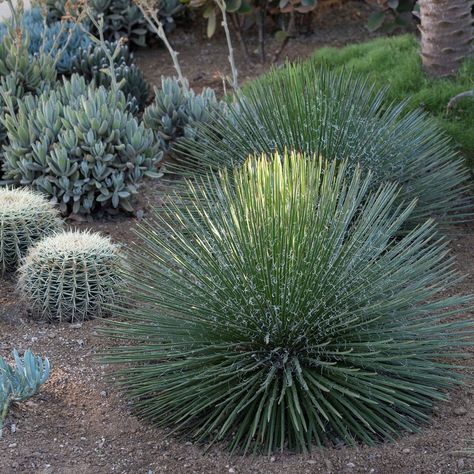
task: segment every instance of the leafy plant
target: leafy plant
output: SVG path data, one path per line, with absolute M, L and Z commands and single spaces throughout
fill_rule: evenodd
M 122 279 L 118 272 L 121 259 L 118 247 L 111 243 L 110 239 L 94 233 L 74 231 L 69 231 L 45 238 L 29 250 L 19 270 L 19 292 L 28 303 L 33 314 L 43 319 L 65 321 L 80 321 L 107 314 L 105 304 L 116 303 L 120 294 Z
M 79 48 L 85 48 L 91 43 L 87 33 L 73 22 L 67 21 L 57 21 L 47 24 L 40 8 L 36 7 L 23 13 L 21 17 L 21 29 L 22 35 L 28 37 L 28 50 L 31 56 L 37 55 L 41 52 L 53 57 L 57 71 L 63 74 L 72 72 L 72 65 Z M 0 39 L 7 35 L 10 27 L 10 21 L 0 24 Z
M 155 88 L 155 94 L 154 101 L 145 109 L 143 118 L 145 126 L 153 131 L 163 150 L 167 151 L 184 137 L 192 141 L 195 137 L 198 124 L 207 123 L 218 111 L 225 113 L 226 107 L 225 102 L 217 100 L 214 90 L 209 88 L 204 88 L 200 94 L 195 94 L 193 90 L 189 88 L 187 82 L 183 87 L 176 78 L 162 78 L 161 89 Z
M 126 38 L 134 45 L 142 47 L 146 46 L 149 29 L 146 21 L 142 13 L 133 0 L 88 0 L 88 6 L 95 18 L 103 17 L 104 21 L 104 33 L 106 38 L 110 41 L 116 41 L 121 38 Z M 150 2 L 157 14 L 161 19 L 167 31 L 169 31 L 174 28 L 174 17 L 183 11 L 184 7 L 179 0 L 162 0 L 164 1 Z M 66 10 L 65 5 L 67 0 L 46 0 L 50 18 L 54 20 L 59 20 L 65 14 Z
M 147 102 L 149 94 L 149 86 L 145 79 L 142 71 L 134 64 L 133 55 L 129 50 L 128 45 L 121 45 L 114 60 L 115 68 L 115 74 L 118 83 L 122 82 L 121 90 L 125 95 L 130 105 L 129 107 L 131 111 L 138 111 L 143 109 Z M 74 64 L 74 71 L 84 76 L 89 81 L 93 81 L 98 86 L 102 85 L 108 89 L 111 84 L 110 74 L 104 71 L 104 70 L 110 67 L 108 58 L 101 45 L 90 45 L 86 48 L 80 49 L 76 56 Z M 118 45 L 116 43 L 105 42 L 105 47 L 109 50 L 110 54 L 114 53 Z
M 387 32 L 392 32 L 398 28 L 405 28 L 409 25 L 412 18 L 412 14 L 416 6 L 417 0 L 379 0 L 377 3 L 379 4 L 379 8 L 370 15 L 367 22 L 367 29 L 372 32 L 381 29 Z
M 44 237 L 58 231 L 62 228 L 62 223 L 55 208 L 41 195 L 26 189 L 11 189 L 4 187 L 0 189 L 0 274 L 16 270 L 21 259 L 30 247 Z
M 3 147 L 7 142 L 6 130 L 3 124 L 3 119 L 7 110 L 17 110 L 17 101 L 27 95 L 34 95 L 50 88 L 56 81 L 56 72 L 54 60 L 50 55 L 42 53 L 32 56 L 29 51 L 29 37 L 24 35 L 21 29 L 14 29 L 13 25 L 9 25 L 0 42 L 0 181 L 2 177 Z
M 155 216 L 140 226 L 140 241 L 133 246 L 125 275 L 126 303 L 118 312 L 121 320 L 109 323 L 105 334 L 120 339 L 120 346 L 111 347 L 105 359 L 109 363 L 127 364 L 114 373 L 141 416 L 199 441 L 225 441 L 233 449 L 274 451 L 286 448 L 305 451 L 333 440 L 371 443 L 417 430 L 428 418 L 433 401 L 446 399 L 446 390 L 462 380 L 448 360 L 471 336 L 472 322 L 454 316 L 469 297 L 443 297 L 439 294 L 458 283 L 454 260 L 429 220 L 399 240 L 394 237 L 413 211 L 415 203 L 395 207 L 398 192 L 395 184 L 384 184 L 371 195 L 372 175 L 364 176 L 358 168 L 347 181 L 347 164 L 294 154 L 250 159 L 230 174 L 225 170 L 187 183 L 187 194 L 155 210 Z
M 272 17 L 274 23 L 284 27 L 277 31 L 277 37 L 284 42 L 283 49 L 296 26 L 295 16 L 309 14 L 317 7 L 317 0 L 218 0 L 188 0 L 190 8 L 202 10 L 203 16 L 207 21 L 207 37 L 212 37 L 216 30 L 219 16 L 223 10 L 227 13 L 234 27 L 245 55 L 249 59 L 247 42 L 249 37 L 248 30 L 253 25 L 257 25 L 260 61 L 264 62 L 266 58 L 265 43 L 266 32 L 265 27 L 268 17 Z
M 3 122 L 8 134 L 9 145 L 5 149 L 5 176 L 22 185 L 27 185 L 42 192 L 58 205 L 62 213 L 90 213 L 102 209 L 119 208 L 133 212 L 133 198 L 138 192 L 137 188 L 145 176 L 160 177 L 155 168 L 161 157 L 151 131 L 146 129 L 127 109 L 127 100 L 122 92 L 86 84 L 85 79 L 74 74 L 70 80 L 64 80 L 62 86 L 37 98 L 29 97 L 19 101 L 17 114 L 7 114 Z
M 461 217 L 469 201 L 465 193 L 468 180 L 468 173 L 461 158 L 456 153 L 448 138 L 425 113 L 409 108 L 406 103 L 392 105 L 387 102 L 385 90 L 376 91 L 368 80 L 343 72 L 326 71 L 314 62 L 310 61 L 275 70 L 250 84 L 238 99 L 237 106 L 230 107 L 226 114 L 216 114 L 211 123 L 199 126 L 194 141 L 183 140 L 174 147 L 180 163 L 178 173 L 188 173 L 190 168 L 206 172 L 210 168 L 232 167 L 254 152 L 264 153 L 288 149 L 324 157 L 329 160 L 347 160 L 349 164 L 347 169 L 350 174 L 358 163 L 374 172 L 373 186 L 377 187 L 381 182 L 394 181 L 401 185 L 400 200 L 409 201 L 418 199 L 417 209 L 411 214 L 410 221 L 419 222 L 434 214 L 442 221 Z
M 50 365 L 47 357 L 43 360 L 40 356 L 36 356 L 29 350 L 25 351 L 22 361 L 16 349 L 13 352 L 13 357 L 15 361 L 15 367 L 11 366 L 0 356 L 0 438 L 2 435 L 3 425 L 12 402 L 20 402 L 28 399 L 37 394 L 41 386 L 45 383 L 49 376 L 50 370 Z

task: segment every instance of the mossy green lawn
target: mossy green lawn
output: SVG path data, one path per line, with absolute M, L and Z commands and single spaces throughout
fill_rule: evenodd
M 348 46 L 342 49 L 332 48 L 324 48 L 317 51 L 313 57 L 316 62 L 334 69 L 347 68 L 357 74 L 367 74 L 377 86 L 389 86 L 388 98 L 398 102 L 407 99 L 414 108 L 419 107 L 432 114 L 446 132 L 452 136 L 467 159 L 469 166 L 474 170 L 474 98 L 466 98 L 459 102 L 453 112 L 447 112 L 446 107 L 451 97 L 461 92 L 474 89 L 474 60 L 465 61 L 456 77 L 451 79 L 432 79 L 426 76 L 422 70 L 417 39 L 410 34 L 396 37 L 377 39 L 366 43 Z

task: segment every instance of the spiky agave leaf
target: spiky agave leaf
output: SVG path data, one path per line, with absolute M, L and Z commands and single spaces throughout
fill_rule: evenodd
M 368 194 L 373 178 L 357 169 L 346 182 L 346 166 L 294 154 L 281 156 L 252 158 L 231 174 L 226 171 L 188 183 L 191 200 L 178 199 L 156 210 L 154 218 L 141 226 L 141 242 L 136 244 L 125 273 L 128 306 L 120 309 L 121 319 L 110 323 L 105 333 L 127 342 L 108 351 L 106 362 L 127 364 L 115 374 L 142 416 L 199 440 L 225 440 L 232 449 L 306 449 L 336 438 L 352 443 L 358 440 L 368 443 L 395 436 L 403 430 L 415 431 L 428 415 L 433 400 L 445 399 L 444 390 L 461 381 L 459 375 L 439 359 L 452 353 L 468 337 L 467 322 L 453 316 L 448 323 L 443 319 L 468 298 L 440 298 L 439 293 L 459 279 L 445 245 L 436 237 L 433 221 L 428 221 L 400 239 L 392 239 L 413 211 L 414 202 L 407 207 L 394 206 L 398 192 L 395 184 L 382 185 L 374 194 Z
M 449 139 L 428 115 L 420 111 L 411 111 L 406 104 L 388 104 L 384 90 L 378 91 L 365 79 L 353 75 L 347 71 L 341 73 L 323 70 L 315 63 L 310 61 L 271 71 L 262 78 L 250 83 L 234 107 L 219 115 L 209 124 L 200 124 L 196 138 L 176 145 L 176 154 L 181 163 L 176 169 L 179 174 L 232 166 L 243 162 L 250 153 L 282 152 L 286 149 L 323 156 L 327 159 L 347 160 L 350 175 L 358 164 L 374 173 L 373 182 L 374 188 L 384 181 L 396 181 L 401 187 L 400 199 L 409 200 L 418 198 L 418 205 L 409 220 L 419 222 L 436 215 L 439 222 L 464 217 L 469 200 L 465 197 L 468 172 Z

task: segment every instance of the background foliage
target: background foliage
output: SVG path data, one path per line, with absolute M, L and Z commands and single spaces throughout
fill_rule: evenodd
M 350 172 L 358 164 L 374 173 L 374 185 L 387 181 L 396 181 L 401 187 L 400 199 L 410 201 L 416 197 L 419 201 L 410 219 L 419 222 L 434 214 L 442 221 L 449 220 L 453 213 L 464 210 L 468 202 L 464 192 L 468 182 L 468 174 L 461 157 L 457 156 L 449 140 L 428 116 L 403 104 L 391 104 L 385 93 L 372 86 L 370 80 L 343 72 L 328 72 L 315 59 L 276 69 L 247 85 L 236 106 L 230 107 L 226 113 L 217 114 L 209 124 L 200 124 L 195 140 L 185 140 L 176 145 L 177 172 L 202 171 L 234 166 L 253 153 L 269 153 L 274 151 L 295 150 L 324 157 L 329 160 L 348 160 Z
M 379 87 L 387 87 L 387 99 L 398 102 L 407 100 L 409 109 L 421 108 L 434 116 L 439 126 L 452 136 L 466 157 L 470 167 L 474 168 L 474 100 L 464 99 L 453 112 L 447 112 L 446 107 L 450 99 L 458 93 L 474 89 L 474 60 L 467 60 L 455 78 L 447 79 L 433 79 L 426 76 L 422 69 L 417 40 L 410 35 L 390 38 L 383 38 L 339 49 L 333 48 L 322 48 L 314 54 L 313 61 L 317 64 L 335 70 L 347 69 L 366 76 Z

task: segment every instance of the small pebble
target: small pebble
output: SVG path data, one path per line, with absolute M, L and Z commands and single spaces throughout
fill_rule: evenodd
M 453 411 L 455 415 L 460 416 L 464 415 L 468 412 L 467 411 L 464 407 L 459 407 L 455 408 L 454 411 Z
M 236 472 L 234 468 L 230 467 L 232 468 L 229 468 L 228 472 L 231 473 L 235 473 Z
M 15 448 L 17 447 L 17 443 L 12 443 L 7 447 L 11 448 Z
M 347 463 L 346 466 L 350 468 L 354 468 L 355 466 L 355 464 L 351 462 Z
M 11 433 L 15 433 L 17 429 L 16 428 L 16 424 L 12 424 L 10 428 Z
M 408 448 L 406 448 L 402 450 L 403 453 L 408 454 L 412 451 Z

